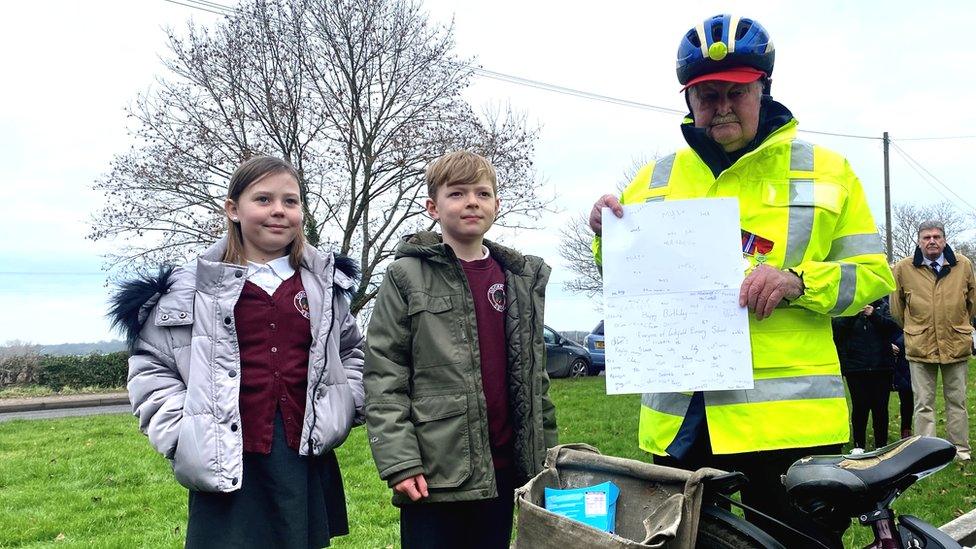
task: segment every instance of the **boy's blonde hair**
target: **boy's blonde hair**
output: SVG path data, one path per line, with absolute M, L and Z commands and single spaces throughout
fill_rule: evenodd
M 299 182 L 299 174 L 292 164 L 285 160 L 269 156 L 257 156 L 250 159 L 241 164 L 231 176 L 228 191 L 227 198 L 237 202 L 246 188 L 267 176 L 282 173 L 288 174 Z M 228 263 L 247 265 L 247 260 L 244 253 L 243 234 L 239 223 L 227 216 L 227 245 L 222 261 Z M 292 268 L 297 270 L 301 265 L 304 249 L 304 234 L 301 230 L 289 247 L 289 262 Z
M 497 193 L 497 178 L 495 170 L 487 159 L 466 149 L 448 153 L 438 158 L 428 165 L 425 173 L 428 195 L 431 199 L 435 199 L 437 190 L 445 185 L 456 184 L 475 184 L 483 178 L 488 179 L 492 185 L 493 191 Z

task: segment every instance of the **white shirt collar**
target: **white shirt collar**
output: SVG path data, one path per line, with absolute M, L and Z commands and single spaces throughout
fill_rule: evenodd
M 282 282 L 288 279 L 294 275 L 295 271 L 290 265 L 289 256 L 284 256 L 271 260 L 266 264 L 262 264 L 248 261 L 247 270 L 247 279 L 262 288 L 271 296 Z
M 250 277 L 251 275 L 263 270 L 267 270 L 282 280 L 288 280 L 296 271 L 290 266 L 289 256 L 286 255 L 272 260 L 265 264 L 248 261 L 248 267 L 247 276 Z
M 930 265 L 934 262 L 938 263 L 940 267 L 944 265 L 945 263 L 944 254 L 940 254 L 940 256 L 935 260 L 930 260 L 926 259 L 926 264 Z

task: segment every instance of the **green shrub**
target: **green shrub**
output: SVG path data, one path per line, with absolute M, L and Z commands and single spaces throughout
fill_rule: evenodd
M 128 352 L 116 352 L 107 354 L 98 354 L 94 353 L 86 356 L 45 356 L 40 359 L 40 365 L 38 377 L 38 383 L 58 391 L 65 387 L 79 388 L 88 386 L 99 387 L 117 387 L 124 386 L 126 382 Z

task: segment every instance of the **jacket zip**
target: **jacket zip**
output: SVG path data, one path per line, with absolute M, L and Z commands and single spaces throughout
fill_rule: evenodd
M 485 399 L 480 367 L 480 351 L 478 361 L 474 361 L 474 345 L 476 340 L 470 330 L 470 325 L 462 319 L 459 323 L 462 330 L 462 335 L 466 341 L 472 365 L 476 367 L 474 372 L 477 380 L 478 409 L 482 438 L 488 447 L 489 464 L 488 471 L 489 476 L 494 476 L 494 468 L 490 451 L 490 437 L 488 431 L 487 404 L 481 405 Z M 451 249 L 451 255 L 454 255 L 455 272 L 459 275 L 462 287 L 466 291 L 465 296 L 473 296 L 465 274 L 458 258 Z M 475 316 L 475 324 L 477 320 L 473 310 L 469 309 L 469 298 L 463 298 L 466 319 Z
M 328 346 L 335 323 L 335 289 L 333 286 L 330 301 L 330 321 L 323 349 L 324 357 L 322 366 L 311 392 L 312 397 L 311 410 L 312 420 L 310 424 L 308 440 L 308 455 L 313 456 L 317 454 L 313 443 L 314 439 L 314 431 L 317 420 L 317 415 L 315 412 L 315 402 L 318 397 L 317 392 L 325 372 L 328 367 Z M 332 275 L 331 279 L 334 285 L 336 266 L 336 259 L 333 253 L 332 262 Z M 323 296 L 327 293 L 323 287 Z M 313 341 L 316 341 L 313 337 Z

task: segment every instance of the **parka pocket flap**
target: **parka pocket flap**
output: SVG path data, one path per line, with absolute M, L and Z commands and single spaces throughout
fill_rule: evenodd
M 842 208 L 843 197 L 839 185 L 811 179 L 791 179 L 776 181 L 765 180 L 763 190 L 763 203 L 770 206 L 787 207 L 818 207 L 834 213 L 839 213 Z
M 959 333 L 965 334 L 969 334 L 973 333 L 974 329 L 972 326 L 968 325 L 963 325 L 965 326 L 953 326 L 954 330 L 958 332 Z
M 411 414 L 415 423 L 424 423 L 456 416 L 466 413 L 467 409 L 467 399 L 465 395 L 446 395 L 448 396 L 427 397 L 423 397 L 413 400 L 411 407 Z
M 914 336 L 919 335 L 925 332 L 929 327 L 922 325 L 906 325 L 903 329 L 905 334 Z
M 411 295 L 408 306 L 408 315 L 413 315 L 424 310 L 431 313 L 441 313 L 449 310 L 453 307 L 450 296 L 431 296 L 427 294 L 419 293 Z

